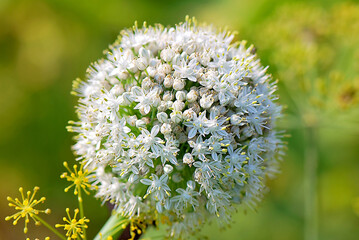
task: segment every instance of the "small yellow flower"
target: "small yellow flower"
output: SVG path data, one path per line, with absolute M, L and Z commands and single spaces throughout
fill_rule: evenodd
M 90 220 L 85 217 L 81 218 L 78 220 L 76 219 L 78 212 L 79 214 L 79 209 L 75 209 L 74 212 L 74 216 L 72 219 L 69 212 L 69 208 L 67 208 L 66 211 L 68 218 L 64 217 L 63 221 L 67 223 L 63 224 L 56 224 L 55 227 L 57 228 L 62 227 L 67 231 L 66 235 L 68 240 L 74 239 L 78 239 L 79 237 L 84 238 L 83 232 L 84 228 L 85 228 L 89 227 L 85 224 L 90 221 Z
M 6 222 L 13 218 L 14 219 L 13 224 L 15 225 L 17 224 L 19 219 L 21 218 L 25 218 L 25 222 L 24 233 L 27 233 L 28 230 L 27 225 L 29 222 L 31 217 L 33 219 L 36 225 L 40 225 L 40 222 L 36 219 L 35 215 L 37 215 L 42 212 L 48 214 L 50 214 L 50 209 L 42 210 L 38 210 L 33 208 L 38 204 L 43 203 L 46 199 L 47 198 L 43 197 L 38 200 L 34 199 L 37 191 L 39 190 L 39 187 L 34 187 L 33 192 L 31 195 L 31 191 L 27 191 L 26 196 L 25 198 L 24 192 L 22 186 L 21 188 L 20 186 L 19 191 L 21 194 L 22 199 L 21 202 L 18 198 L 12 199 L 11 197 L 7 197 L 7 200 L 11 203 L 7 204 L 11 207 L 14 207 L 18 212 L 12 215 L 5 218 Z
M 70 173 L 65 172 L 59 177 L 68 179 L 66 180 L 74 183 L 71 184 L 71 185 L 66 188 L 65 187 L 65 192 L 69 192 L 67 191 L 74 186 L 75 187 L 74 192 L 75 196 L 79 194 L 79 201 L 82 202 L 82 199 L 79 193 L 82 189 L 87 194 L 89 194 L 89 192 L 86 188 L 90 189 L 92 187 L 89 183 L 89 179 L 88 175 L 92 172 L 90 172 L 86 169 L 87 170 L 83 170 L 83 166 L 81 163 L 80 168 L 79 170 L 76 164 L 73 167 L 74 171 L 72 171 L 69 167 L 67 162 L 62 163 L 68 171 Z

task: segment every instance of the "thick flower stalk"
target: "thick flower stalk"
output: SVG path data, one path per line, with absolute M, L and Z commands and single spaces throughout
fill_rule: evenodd
M 88 227 L 86 223 L 90 222 L 88 221 L 90 220 L 85 217 L 81 218 L 77 220 L 77 214 L 79 213 L 79 209 L 75 209 L 74 211 L 74 215 L 75 216 L 71 217 L 69 208 L 66 209 L 67 217 L 68 218 L 64 217 L 63 220 L 66 224 L 56 224 L 55 228 L 59 228 L 63 227 L 66 232 L 67 240 L 76 239 L 86 239 L 83 229 Z
M 43 204 L 46 199 L 45 197 L 41 197 L 39 200 L 35 199 L 35 194 L 39 191 L 40 187 L 34 187 L 33 192 L 27 191 L 25 195 L 23 188 L 20 186 L 19 191 L 21 195 L 21 201 L 19 198 L 15 198 L 7 197 L 9 207 L 14 207 L 17 212 L 10 216 L 8 216 L 4 219 L 7 221 L 14 219 L 13 224 L 16 225 L 21 218 L 25 218 L 25 224 L 24 231 L 25 235 L 28 231 L 28 224 L 30 221 L 30 217 L 35 223 L 35 225 L 40 225 L 42 224 L 55 234 L 62 240 L 66 240 L 64 236 L 62 235 L 55 229 L 40 217 L 39 213 L 51 214 L 51 209 L 41 210 L 36 209 L 38 204 Z M 45 240 L 49 240 L 49 237 L 45 237 Z M 29 237 L 25 239 L 30 240 Z
M 172 28 L 166 28 L 160 25 L 138 28 L 136 24 L 132 29 L 124 30 L 116 43 L 111 46 L 105 57 L 90 66 L 86 80 L 74 81 L 74 93 L 80 97 L 77 109 L 79 121 L 73 122 L 69 130 L 78 133 L 74 149 L 79 161 L 85 164 L 85 168 L 93 172 L 93 184 L 97 189 L 96 196 L 115 204 L 117 211 L 130 219 L 161 220 L 169 224 L 171 229 L 170 234 L 176 238 L 196 230 L 209 216 L 218 216 L 220 221 L 227 222 L 236 206 L 241 203 L 253 208 L 262 197 L 266 178 L 278 172 L 278 160 L 282 152 L 282 143 L 275 127 L 276 119 L 281 116 L 281 108 L 276 102 L 276 86 L 253 52 L 253 46 L 246 48 L 245 41 L 233 43 L 234 35 L 228 32 L 219 32 L 211 26 L 198 26 L 194 20 L 188 20 Z

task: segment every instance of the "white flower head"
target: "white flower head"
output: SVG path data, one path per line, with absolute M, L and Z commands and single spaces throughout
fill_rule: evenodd
M 281 107 L 276 103 L 275 84 L 257 58 L 243 42 L 232 44 L 233 34 L 217 31 L 211 26 L 199 26 L 188 18 L 184 23 L 168 28 L 161 26 L 127 29 L 121 32 L 120 40 L 113 45 L 105 58 L 91 66 L 86 80 L 78 85 L 75 90 L 80 98 L 77 110 L 80 119 L 70 129 L 78 134 L 74 150 L 87 168 L 94 169 L 94 183 L 98 190 L 96 196 L 115 203 L 118 211 L 129 218 L 145 216 L 163 216 L 172 221 L 170 235 L 176 239 L 196 230 L 195 226 L 212 216 L 219 216 L 218 221 L 228 221 L 235 207 L 243 204 L 252 207 L 261 199 L 267 176 L 276 172 L 283 145 L 279 134 L 275 129 L 276 120 L 280 115 Z

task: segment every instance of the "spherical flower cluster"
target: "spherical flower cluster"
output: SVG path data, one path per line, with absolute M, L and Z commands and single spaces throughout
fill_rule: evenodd
M 359 49 L 357 45 L 359 41 L 359 4 L 342 1 L 325 10 L 318 6 L 300 3 L 292 4 L 286 4 L 277 9 L 274 14 L 256 28 L 251 29 L 253 38 L 260 44 L 258 47 L 266 58 L 271 61 L 271 65 L 276 69 L 276 74 L 282 81 L 283 86 L 282 90 L 287 92 L 288 100 L 291 109 L 297 109 L 299 117 L 309 124 L 316 124 L 321 126 L 338 127 L 348 126 L 348 120 L 342 125 L 342 119 L 355 118 L 349 115 L 358 115 L 359 95 Z
M 261 197 L 265 186 L 265 179 L 278 171 L 278 159 L 282 152 L 282 144 L 278 132 L 274 129 L 276 120 L 280 116 L 281 108 L 275 101 L 276 86 L 253 52 L 253 47 L 245 48 L 245 41 L 232 43 L 234 36 L 227 32 L 218 32 L 211 26 L 198 26 L 194 21 L 189 19 L 173 28 L 165 28 L 160 25 L 131 29 L 121 32 L 119 39 L 110 49 L 105 58 L 90 66 L 86 81 L 75 80 L 75 93 L 80 97 L 77 109 L 80 121 L 72 123 L 70 130 L 78 133 L 74 150 L 86 167 L 94 171 L 94 183 L 97 187 L 97 197 L 113 202 L 119 212 L 130 218 L 149 216 L 170 223 L 172 236 L 177 237 L 189 232 L 210 216 L 218 216 L 221 221 L 228 221 L 234 206 L 240 203 L 254 207 Z

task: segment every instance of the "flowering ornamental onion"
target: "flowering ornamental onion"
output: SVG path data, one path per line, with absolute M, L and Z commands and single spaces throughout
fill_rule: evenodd
M 275 103 L 275 84 L 253 52 L 253 47 L 245 48 L 245 41 L 232 43 L 234 36 L 227 32 L 218 32 L 210 26 L 198 26 L 194 20 L 187 20 L 173 28 L 166 28 L 160 25 L 129 29 L 122 32 L 117 42 L 113 44 L 105 57 L 90 66 L 86 81 L 74 81 L 75 92 L 79 97 L 78 114 L 80 121 L 72 123 L 70 130 L 78 133 L 74 150 L 86 167 L 94 171 L 94 184 L 98 188 L 96 196 L 115 204 L 118 211 L 128 218 L 148 218 L 165 220 L 171 227 L 170 233 L 174 238 L 195 231 L 199 224 L 210 216 L 217 216 L 221 221 L 228 222 L 235 206 L 242 203 L 253 208 L 261 198 L 265 187 L 266 178 L 276 172 L 283 145 L 278 134 L 274 129 L 276 119 L 281 116 L 281 107 Z

